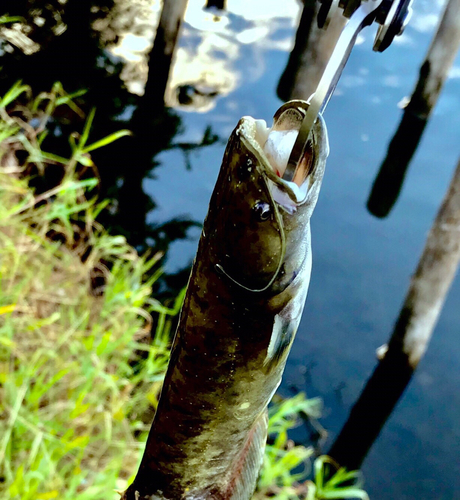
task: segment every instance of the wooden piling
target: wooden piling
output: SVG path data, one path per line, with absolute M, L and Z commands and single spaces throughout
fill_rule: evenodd
M 296 35 L 295 44 L 283 73 L 278 84 L 277 93 L 280 99 L 287 101 L 291 99 L 308 99 L 316 90 L 321 77 L 336 45 L 338 39 L 347 21 L 339 8 L 326 30 L 318 28 L 316 19 L 320 4 L 315 0 L 305 0 L 303 9 Z
M 387 349 L 353 408 L 347 421 L 333 445 L 329 453 L 340 465 L 350 470 L 359 468 L 379 433 L 407 386 L 419 362 L 426 350 L 460 261 L 460 160 L 449 188 L 428 236 L 416 271 L 411 282 Z
M 450 0 L 447 4 L 436 32 L 420 70 L 420 75 L 414 91 L 406 108 L 399 126 L 389 146 L 386 157 L 381 166 L 372 188 L 367 205 L 370 212 L 377 217 L 387 217 L 398 197 L 410 162 L 415 152 L 431 113 L 437 101 L 454 60 L 460 46 L 460 0 Z
M 149 57 L 149 65 L 148 78 L 145 89 L 146 104 L 156 107 L 163 104 L 176 45 L 178 40 L 181 26 L 187 5 L 187 0 L 164 0 L 153 48 Z

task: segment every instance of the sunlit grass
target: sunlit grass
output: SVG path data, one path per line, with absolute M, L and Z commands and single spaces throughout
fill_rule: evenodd
M 178 312 L 180 297 L 173 309 L 167 309 L 151 298 L 151 288 L 159 273 L 149 272 L 157 263 L 158 257 L 140 258 L 121 236 L 109 236 L 94 220 L 104 205 L 88 199 L 97 179 L 78 180 L 74 167 L 79 163 L 90 164 L 89 151 L 112 141 L 123 134 L 117 134 L 87 147 L 87 142 L 93 111 L 89 117 L 83 133 L 73 144 L 71 158 L 65 159 L 66 171 L 62 183 L 37 196 L 20 174 L 26 165 L 15 165 L 10 151 L 21 148 L 29 153 L 26 163 L 54 161 L 54 156 L 43 152 L 39 146 L 41 131 L 29 131 L 19 122 L 6 115 L 5 109 L 22 94 L 29 91 L 28 86 L 17 84 L 0 102 L 1 120 L 0 217 L 0 432 L 0 498 L 25 499 L 117 498 L 114 489 L 135 471 L 142 449 L 142 439 L 148 428 L 149 410 L 154 406 L 169 356 L 170 317 Z M 95 275 L 103 276 L 103 290 L 91 290 L 91 279 Z M 153 344 L 149 341 L 153 315 L 157 320 L 158 330 Z
M 1 206 L 5 208 L 4 199 L 15 193 L 18 199 L 9 212 L 17 215 L 5 216 L 5 209 L 0 219 L 0 399 L 1 403 L 0 460 L 4 481 L 0 486 L 1 498 L 43 498 L 107 498 L 116 481 L 131 474 L 138 460 L 141 445 L 134 437 L 135 432 L 147 432 L 145 414 L 156 394 L 168 360 L 168 321 L 152 346 L 146 343 L 152 314 L 160 314 L 163 318 L 176 312 L 167 310 L 149 300 L 153 278 L 145 283 L 142 278 L 157 259 L 141 260 L 122 238 L 99 232 L 91 234 L 87 244 L 91 250 L 83 264 L 77 251 L 47 240 L 47 230 L 69 232 L 62 220 L 70 199 L 84 187 L 77 181 L 70 191 L 60 191 L 51 203 L 25 212 L 20 209 L 28 188 L 20 181 L 5 182 L 2 178 Z M 102 261 L 113 264 L 111 271 L 104 269 L 105 283 L 102 297 L 90 295 L 90 275 Z M 91 207 L 84 213 L 88 221 Z M 60 204 L 59 219 L 54 216 Z M 147 350 L 148 357 L 139 356 Z
M 317 417 L 321 402 L 317 399 L 308 400 L 302 392 L 294 397 L 272 405 L 269 410 L 269 443 L 267 444 L 263 468 L 258 483 L 258 489 L 255 498 L 259 499 L 273 496 L 277 498 L 289 500 L 299 498 L 300 490 L 305 490 L 300 482 L 308 477 L 309 469 L 309 460 L 313 455 L 313 449 L 294 444 L 288 437 L 288 431 L 299 424 L 299 413 L 303 412 L 308 415 L 313 414 Z
M 324 500 L 328 499 L 332 500 L 353 499 L 370 500 L 367 494 L 363 489 L 363 479 L 360 471 L 347 471 L 339 466 L 334 460 L 326 456 L 320 456 L 315 460 L 313 481 L 308 481 L 309 489 L 305 500 Z

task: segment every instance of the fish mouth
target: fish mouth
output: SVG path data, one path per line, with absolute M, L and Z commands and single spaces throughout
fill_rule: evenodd
M 290 213 L 296 212 L 297 207 L 308 202 L 311 194 L 315 191 L 314 186 L 321 183 L 325 163 L 319 160 L 327 157 L 329 150 L 325 123 L 321 115 L 319 115 L 310 135 L 302 156 L 299 161 L 295 176 L 292 181 L 283 180 L 283 176 L 293 147 L 308 106 L 308 102 L 300 100 L 292 100 L 280 107 L 274 115 L 272 127 L 268 127 L 265 120 L 256 120 L 251 117 L 242 117 L 238 129 L 239 134 L 258 158 L 263 172 L 267 176 L 271 195 L 280 207 Z

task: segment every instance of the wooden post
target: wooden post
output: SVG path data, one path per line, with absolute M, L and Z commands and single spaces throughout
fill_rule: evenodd
M 187 4 L 187 0 L 164 0 L 163 6 L 153 47 L 149 57 L 149 65 L 148 78 L 145 90 L 145 102 L 149 105 L 157 106 L 163 103 L 175 50 Z
M 405 110 L 399 126 L 389 146 L 387 155 L 381 166 L 372 188 L 367 205 L 370 212 L 378 217 L 386 217 L 398 198 L 410 161 L 414 154 L 431 113 L 436 103 L 460 45 L 460 0 L 449 0 L 446 7 L 421 69 L 419 79 L 410 100 Z
M 149 55 L 148 74 L 144 95 L 138 99 L 137 105 L 130 122 L 130 128 L 133 133 L 130 148 L 130 162 L 134 167 L 124 179 L 124 182 L 118 193 L 119 221 L 121 227 L 130 227 L 130 238 L 133 245 L 142 247 L 151 230 L 148 226 L 146 219 L 147 212 L 155 207 L 154 201 L 144 192 L 143 182 L 147 174 L 155 165 L 154 157 L 162 150 L 169 147 L 172 139 L 178 131 L 181 121 L 180 117 L 173 111 L 165 107 L 165 96 L 171 67 L 183 19 L 187 5 L 187 0 L 164 0 L 153 47 Z
M 460 161 L 459 161 L 448 191 L 430 231 L 416 271 L 414 275 L 386 351 L 353 408 L 347 421 L 333 445 L 329 453 L 340 465 L 352 470 L 359 468 L 369 450 L 405 389 L 426 350 L 459 264 L 460 256 Z
M 295 44 L 286 67 L 280 79 L 277 90 L 278 97 L 285 101 L 298 98 L 307 100 L 316 90 L 320 79 L 329 60 L 347 19 L 343 16 L 341 8 L 336 13 L 326 30 L 318 28 L 316 19 L 320 4 L 315 0 L 305 0 L 303 10 L 296 35 Z
M 180 119 L 175 113 L 165 108 L 164 98 L 174 54 L 187 4 L 187 0 L 164 0 L 163 5 L 153 47 L 149 56 L 149 63 L 148 78 L 143 96 L 139 98 L 136 108 L 130 121 L 130 128 L 133 133 L 130 148 L 130 163 L 135 166 L 125 178 L 123 185 L 118 192 L 119 222 L 122 227 L 130 227 L 130 240 L 136 246 L 142 246 L 149 231 L 145 214 L 155 206 L 153 201 L 143 190 L 143 181 L 148 172 L 153 168 L 155 155 L 170 144 L 179 127 Z M 135 198 L 137 203 L 132 204 Z

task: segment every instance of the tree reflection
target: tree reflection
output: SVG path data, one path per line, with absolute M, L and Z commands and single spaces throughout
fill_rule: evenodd
M 120 76 L 124 65 L 106 49 L 116 41 L 117 36 L 110 26 L 110 15 L 115 4 L 114 0 L 68 0 L 65 4 L 58 0 L 3 0 L 3 11 L 12 16 L 21 16 L 25 22 L 14 26 L 21 36 L 6 35 L 1 46 L 0 92 L 5 93 L 18 78 L 31 86 L 34 94 L 49 90 L 58 80 L 68 93 L 87 88 L 86 94 L 75 99 L 78 105 L 86 114 L 95 106 L 97 111 L 91 134 L 95 141 L 124 127 L 133 131 L 132 137 L 124 138 L 93 154 L 101 178 L 100 195 L 115 200 L 112 209 L 101 214 L 100 221 L 105 227 L 126 236 L 131 243 L 142 251 L 148 247 L 167 252 L 170 243 L 177 239 L 186 238 L 188 229 L 199 224 L 191 219 L 175 219 L 161 225 L 146 222 L 146 215 L 156 207 L 155 202 L 143 188 L 143 182 L 159 164 L 157 157 L 160 152 L 172 148 L 182 148 L 186 157 L 191 150 L 212 144 L 218 139 L 208 127 L 204 132 L 202 140 L 195 144 L 174 142 L 174 138 L 183 129 L 180 116 L 173 110 L 164 106 L 163 97 L 154 92 L 156 58 L 153 50 L 149 62 L 149 84 L 143 97 L 129 93 Z M 69 153 L 68 136 L 76 130 L 82 129 L 84 117 L 61 107 L 49 126 L 50 132 L 43 145 L 43 149 L 65 156 Z M 24 50 L 24 45 L 39 48 L 33 52 Z M 186 277 L 176 284 L 185 285 Z M 126 22 L 134 22 L 134 15 Z

